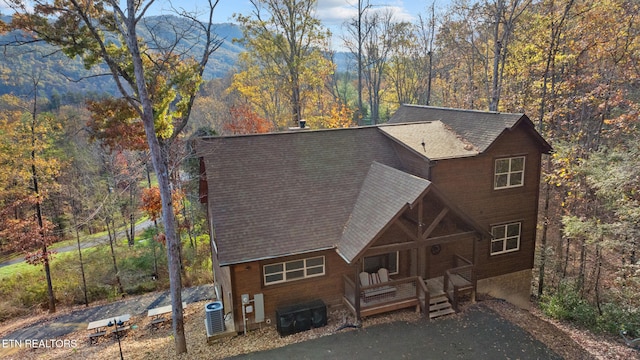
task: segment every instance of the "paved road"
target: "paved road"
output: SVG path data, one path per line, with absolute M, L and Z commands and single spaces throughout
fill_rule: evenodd
M 80 245 L 81 249 L 89 248 L 95 246 L 105 244 L 108 240 L 108 235 L 104 235 L 87 241 L 81 242 Z M 0 263 L 0 268 L 11 265 L 23 262 L 25 258 L 21 256 Z M 136 234 L 143 230 L 153 225 L 153 222 L 150 220 L 146 220 L 136 225 Z M 72 251 L 77 251 L 77 244 L 74 244 L 62 247 L 54 250 L 58 253 L 62 253 Z M 125 236 L 125 230 L 120 230 L 117 234 L 117 238 L 120 239 Z
M 251 359 L 260 360 L 283 359 L 316 359 L 320 360 L 335 359 L 364 360 L 387 359 L 421 359 L 438 360 L 461 359 L 519 359 L 523 360 L 536 359 L 554 360 L 562 358 L 521 328 L 500 317 L 498 314 L 486 307 L 478 305 L 466 310 L 462 316 L 446 318 L 434 321 L 398 322 L 373 326 L 353 331 L 344 332 L 275 349 L 238 356 L 231 359 Z
M 86 329 L 89 322 L 106 318 L 110 316 L 116 316 L 128 313 L 133 316 L 144 315 L 146 316 L 147 310 L 160 306 L 169 305 L 171 300 L 168 291 L 163 292 L 141 295 L 108 304 L 79 309 L 67 314 L 61 315 L 55 318 L 6 334 L 0 334 L 1 339 L 11 339 L 15 340 L 34 339 L 53 339 L 61 337 L 75 331 Z M 187 304 L 214 298 L 214 285 L 203 285 L 200 286 L 183 289 L 183 299 Z

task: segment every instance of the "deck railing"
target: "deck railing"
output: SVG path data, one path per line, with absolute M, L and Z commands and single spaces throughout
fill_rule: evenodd
M 455 310 L 458 311 L 458 300 L 461 295 L 468 292 L 472 297 L 472 301 L 474 301 L 476 285 L 476 281 L 473 263 L 460 255 L 454 255 L 453 264 L 454 262 L 454 268 L 446 270 L 444 277 L 444 290 L 448 295 L 452 302 Z
M 356 284 L 354 280 L 345 275 L 343 276 L 344 282 L 344 297 L 352 311 L 357 312 L 358 307 L 362 317 L 366 316 L 402 308 L 419 305 L 423 312 L 428 314 L 428 308 L 430 299 L 429 292 L 422 278 L 418 276 L 410 277 L 394 280 L 379 284 L 360 287 L 360 293 L 356 294 Z M 358 301 L 360 306 L 356 307 Z

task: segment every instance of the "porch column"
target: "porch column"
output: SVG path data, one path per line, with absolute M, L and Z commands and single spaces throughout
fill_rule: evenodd
M 355 272 L 354 276 L 355 282 L 355 297 L 354 295 L 355 303 L 354 305 L 356 314 L 356 321 L 359 323 L 361 320 L 361 309 L 360 302 L 361 286 L 359 276 L 360 270 L 362 267 L 362 258 L 355 263 Z
M 426 247 L 422 246 L 417 247 L 418 275 L 426 279 Z M 422 239 L 423 234 L 425 226 L 424 222 L 424 197 L 419 200 L 418 207 L 418 215 L 417 234 L 417 239 Z

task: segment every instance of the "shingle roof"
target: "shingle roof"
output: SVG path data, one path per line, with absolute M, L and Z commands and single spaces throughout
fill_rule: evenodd
M 211 213 L 215 228 L 215 239 L 218 251 L 218 258 L 222 265 L 295 254 L 335 247 L 341 236 L 371 163 L 375 161 L 397 168 L 401 166 L 394 152 L 390 150 L 390 140 L 375 127 L 363 128 L 226 137 L 212 137 L 199 140 L 196 147 L 199 155 L 205 162 Z
M 360 255 L 362 251 L 366 249 L 372 239 L 376 237 L 390 221 L 394 219 L 407 205 L 412 205 L 427 189 L 431 183 L 427 180 L 414 176 L 393 168 L 374 162 L 369 170 L 359 193 L 357 199 L 338 246 L 338 252 L 349 264 Z
M 435 160 L 473 156 L 477 155 L 479 152 L 472 144 L 461 137 L 440 121 L 432 121 L 428 122 L 419 122 L 406 124 L 388 125 L 379 126 L 381 130 L 392 138 L 431 160 Z
M 402 105 L 390 119 L 388 123 L 408 123 L 432 121 L 441 121 L 461 138 L 467 141 L 471 144 L 480 152 L 484 152 L 498 137 L 504 130 L 510 129 L 523 119 L 529 119 L 523 114 L 518 114 L 455 109 L 425 106 L 415 105 Z
M 220 263 L 226 265 L 334 248 L 346 259 L 354 259 L 403 206 L 414 201 L 428 185 L 429 181 L 404 173 L 393 146 L 397 141 L 431 159 L 474 155 L 485 150 L 506 130 L 524 123 L 546 150 L 551 148 L 533 128 L 529 119 L 521 114 L 505 114 L 403 105 L 391 119 L 391 123 L 406 122 L 410 124 L 329 130 L 301 131 L 255 135 L 200 138 L 195 146 L 205 165 L 210 216 L 215 230 L 214 238 Z

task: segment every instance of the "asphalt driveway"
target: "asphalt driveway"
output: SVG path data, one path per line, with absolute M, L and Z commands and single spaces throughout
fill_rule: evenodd
M 468 309 L 460 316 L 440 319 L 430 322 L 426 320 L 413 323 L 397 322 L 373 326 L 353 331 L 341 332 L 328 336 L 267 351 L 252 353 L 236 357 L 232 359 L 341 359 L 355 360 L 400 359 L 473 359 L 477 360 L 492 359 L 563 359 L 542 343 L 531 337 L 526 331 L 504 319 L 485 306 L 475 306 Z

